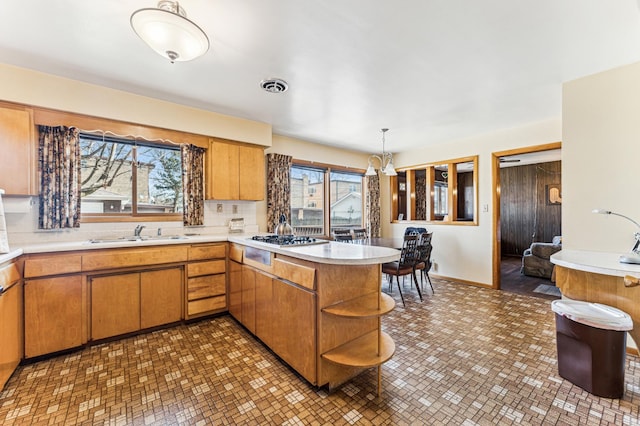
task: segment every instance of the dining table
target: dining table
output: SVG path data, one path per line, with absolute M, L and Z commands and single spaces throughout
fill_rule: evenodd
M 367 239 L 367 244 L 374 246 L 378 246 L 382 247 L 393 248 L 400 250 L 403 248 L 404 238 L 400 237 L 401 238 L 385 237 L 376 237 Z

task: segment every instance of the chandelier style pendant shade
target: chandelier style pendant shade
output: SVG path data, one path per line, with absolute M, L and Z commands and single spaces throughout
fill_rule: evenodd
M 160 0 L 157 8 L 144 8 L 136 11 L 131 15 L 130 22 L 132 27 L 138 36 L 157 53 L 173 62 L 178 61 L 188 61 L 204 55 L 209 49 L 209 39 L 202 29 L 192 21 L 186 18 L 186 13 L 177 1 Z
M 390 129 L 386 128 L 381 128 L 382 136 L 382 155 L 380 156 L 374 154 L 369 157 L 367 169 L 365 173 L 366 176 L 372 176 L 377 174 L 373 164 L 373 160 L 377 158 L 381 162 L 381 167 L 380 171 L 384 174 L 388 176 L 396 176 L 397 174 L 393 164 L 393 157 L 392 153 L 385 151 L 385 133 Z

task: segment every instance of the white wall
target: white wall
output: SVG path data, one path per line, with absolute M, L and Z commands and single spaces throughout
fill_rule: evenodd
M 563 146 L 562 150 L 563 196 L 563 248 L 616 252 L 627 252 L 634 243 L 633 233 L 640 230 L 630 222 L 622 218 L 590 213 L 595 208 L 604 208 L 630 217 L 640 223 L 640 181 L 638 174 L 640 163 L 640 62 L 571 81 L 563 85 Z
M 0 63 L 0 100 L 14 102 L 105 118 L 210 136 L 214 136 L 266 146 L 271 146 L 271 125 L 259 122 L 203 110 L 78 81 Z
M 465 139 L 394 155 L 395 167 L 405 167 L 448 160 L 475 155 L 479 155 L 478 176 L 479 185 L 478 196 L 478 226 L 427 224 L 427 229 L 433 232 L 433 251 L 432 256 L 436 263 L 434 274 L 488 285 L 492 285 L 492 246 L 494 233 L 493 224 L 492 197 L 491 154 L 495 152 L 518 148 L 557 142 L 561 140 L 561 118 L 553 118 L 548 120 Z M 407 226 L 414 226 L 410 223 L 389 224 L 389 213 L 383 206 L 383 236 L 401 236 Z M 383 197 L 389 200 L 389 187 L 388 182 L 382 186 Z M 489 209 L 483 213 L 484 204 Z

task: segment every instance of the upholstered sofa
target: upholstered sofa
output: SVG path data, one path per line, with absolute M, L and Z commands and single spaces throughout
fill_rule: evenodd
M 521 272 L 525 275 L 552 279 L 554 265 L 550 260 L 550 256 L 562 249 L 562 240 L 561 236 L 554 236 L 551 243 L 533 242 L 529 248 L 523 252 Z

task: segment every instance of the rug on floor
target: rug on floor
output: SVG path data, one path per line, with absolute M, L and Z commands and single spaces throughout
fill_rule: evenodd
M 561 297 L 561 293 L 558 287 L 551 285 L 543 284 L 539 284 L 532 292 Z

